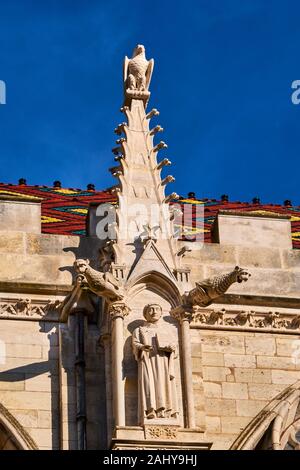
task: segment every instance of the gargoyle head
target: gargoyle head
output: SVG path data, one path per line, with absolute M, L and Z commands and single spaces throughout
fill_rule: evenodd
M 87 259 L 77 259 L 74 263 L 74 267 L 77 273 L 82 274 L 84 274 L 85 273 L 87 268 L 89 265 L 89 260 Z
M 236 266 L 235 269 L 237 278 L 237 282 L 240 283 L 244 281 L 246 282 L 248 280 L 251 275 L 252 274 L 248 273 L 245 269 L 241 268 L 238 266 Z

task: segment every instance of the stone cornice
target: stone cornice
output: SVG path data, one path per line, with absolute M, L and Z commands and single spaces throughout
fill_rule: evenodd
M 70 293 L 73 289 L 73 285 L 61 284 L 47 284 L 30 282 L 6 281 L 0 281 L 0 292 L 5 293 L 15 293 L 19 294 L 22 293 L 48 295 L 59 295 L 64 296 Z
M 214 304 L 245 305 L 282 308 L 291 308 L 300 309 L 300 298 L 291 297 L 269 296 L 260 295 L 238 294 L 226 294 L 214 300 Z
M 191 324 L 191 328 L 230 330 L 268 332 L 275 333 L 300 335 L 300 312 L 295 313 L 279 312 L 275 310 L 262 312 L 249 309 L 226 309 L 198 308 L 194 310 Z

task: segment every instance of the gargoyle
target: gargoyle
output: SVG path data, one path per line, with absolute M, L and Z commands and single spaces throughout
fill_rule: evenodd
M 74 262 L 74 267 L 79 276 L 84 276 L 83 281 L 92 292 L 101 297 L 103 297 L 107 300 L 111 301 L 115 301 L 123 299 L 123 296 L 119 289 L 121 289 L 120 284 L 116 278 L 112 274 L 108 272 L 103 273 L 98 271 L 94 269 L 89 266 L 89 260 L 83 259 L 79 259 Z
M 237 282 L 240 283 L 247 280 L 251 275 L 245 270 L 236 266 L 234 270 L 227 274 L 217 276 L 212 278 L 206 279 L 200 282 L 196 282 L 196 287 L 187 293 L 183 295 L 184 304 L 189 307 L 196 305 L 203 307 L 210 305 L 215 299 L 223 295 L 233 283 Z

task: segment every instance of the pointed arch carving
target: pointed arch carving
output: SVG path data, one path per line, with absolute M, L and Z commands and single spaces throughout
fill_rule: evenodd
M 126 287 L 127 292 L 127 296 L 131 299 L 144 290 L 149 290 L 154 292 L 163 298 L 168 301 L 172 308 L 173 308 L 181 304 L 181 297 L 177 284 L 168 277 L 161 273 L 157 271 L 153 270 L 134 278 L 129 281 Z
M 10 440 L 11 444 L 10 448 L 17 450 L 38 450 L 38 447 L 33 439 L 13 415 L 0 403 L 0 431 L 4 432 L 7 436 L 7 440 Z
M 248 425 L 232 445 L 230 450 L 300 450 L 300 380 L 288 387 L 275 397 Z

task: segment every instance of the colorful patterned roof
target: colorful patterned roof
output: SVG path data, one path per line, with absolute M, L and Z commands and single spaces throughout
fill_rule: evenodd
M 58 234 L 63 235 L 77 235 L 84 236 L 86 233 L 86 217 L 90 203 L 94 203 L 115 202 L 116 198 L 108 191 L 86 190 L 67 188 L 41 186 L 17 185 L 0 183 L 0 196 L 25 196 L 33 200 L 42 199 L 41 205 L 42 209 L 42 233 Z M 186 204 L 192 206 L 191 216 L 185 224 L 186 233 L 203 233 L 205 242 L 211 242 L 211 227 L 219 210 L 225 210 L 255 213 L 263 215 L 280 214 L 291 216 L 293 248 L 300 248 L 300 206 L 286 206 L 282 205 L 224 201 L 213 199 L 180 198 L 179 202 L 183 209 Z M 198 216 L 196 207 L 200 205 L 204 208 L 204 214 Z

